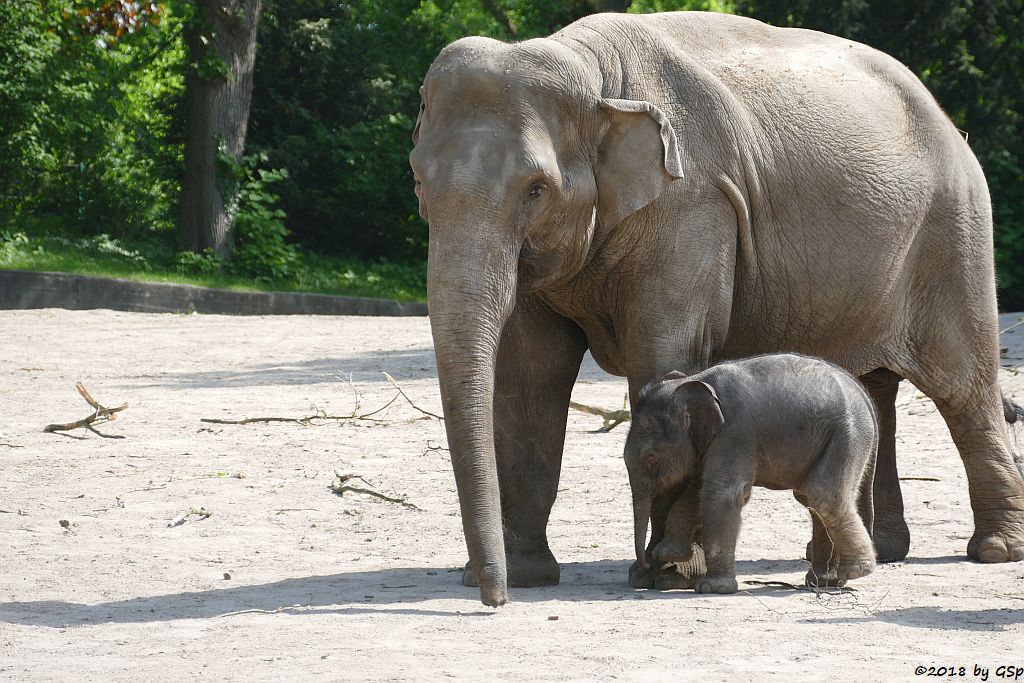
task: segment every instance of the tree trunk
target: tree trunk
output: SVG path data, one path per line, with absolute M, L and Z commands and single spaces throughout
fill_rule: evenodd
M 186 112 L 185 171 L 181 194 L 180 243 L 182 249 L 197 252 L 209 247 L 220 256 L 229 256 L 232 245 L 228 199 L 222 195 L 223 181 L 218 159 L 218 147 L 237 161 L 242 157 L 249 114 L 255 57 L 257 28 L 263 0 L 196 0 L 197 13 L 185 31 L 190 64 L 186 78 Z

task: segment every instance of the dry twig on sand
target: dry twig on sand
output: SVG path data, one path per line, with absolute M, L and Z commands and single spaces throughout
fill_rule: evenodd
M 247 614 L 275 614 L 290 610 L 309 608 L 311 605 L 295 604 L 296 605 L 285 606 L 272 610 L 266 610 L 257 608 L 241 610 L 219 614 L 218 618 L 242 615 Z
M 595 431 L 600 433 L 609 432 L 621 423 L 630 421 L 631 415 L 628 405 L 628 394 L 624 399 L 623 409 L 609 411 L 597 407 L 575 402 L 570 402 L 569 406 L 574 409 L 579 411 L 601 417 L 603 420 L 603 426 Z
M 276 416 L 235 419 L 201 418 L 201 422 L 205 423 L 235 425 L 243 425 L 257 423 L 291 423 L 309 426 L 331 422 L 363 421 L 384 422 L 372 417 L 385 410 L 402 397 L 412 408 L 424 415 L 420 419 L 435 418 L 443 421 L 443 417 L 421 408 L 412 401 L 397 382 L 388 373 L 382 372 L 385 377 L 397 392 L 392 398 L 379 408 L 366 413 L 358 413 L 360 405 L 360 394 L 356 391 L 356 406 L 350 413 L 342 415 L 331 415 L 320 409 L 314 408 L 315 413 L 301 417 L 280 417 Z M 351 381 L 345 380 L 347 384 L 351 385 Z
M 117 413 L 127 409 L 128 403 L 112 408 L 108 408 L 98 403 L 79 381 L 75 386 L 81 396 L 94 410 L 93 414 L 76 422 L 50 424 L 44 427 L 43 432 L 64 432 L 83 427 L 104 438 L 121 439 L 125 437 L 118 435 L 107 435 L 96 430 L 93 425 L 115 420 Z
M 207 519 L 214 513 L 203 507 L 199 508 L 192 508 L 188 511 L 176 517 L 169 522 L 167 526 L 170 527 L 175 527 L 183 524 L 187 521 L 189 517 L 194 515 L 201 519 Z
M 357 479 L 363 482 L 369 486 L 372 486 L 369 482 L 359 475 L 351 474 L 342 474 L 336 471 L 334 479 L 329 488 L 333 492 L 337 495 L 341 496 L 346 492 L 359 493 L 372 496 L 385 501 L 398 504 L 411 509 L 420 510 L 417 506 L 407 501 L 406 496 L 396 497 L 388 496 L 372 490 L 351 485 L 347 482 Z
M 1023 325 L 1024 325 L 1024 317 L 1019 319 L 1014 323 L 1006 328 L 999 331 L 999 335 L 1001 335 Z

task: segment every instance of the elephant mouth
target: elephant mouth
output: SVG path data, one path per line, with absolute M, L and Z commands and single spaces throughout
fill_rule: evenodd
M 527 243 L 520 250 L 517 269 L 517 290 L 524 293 L 531 293 L 551 284 L 557 279 L 564 259 L 557 251 L 539 251 Z

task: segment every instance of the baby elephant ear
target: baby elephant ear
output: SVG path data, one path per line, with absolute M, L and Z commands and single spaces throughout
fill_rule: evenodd
M 688 431 L 695 450 L 701 455 L 705 453 L 725 422 L 719 399 L 713 387 L 703 381 L 689 381 L 678 386 L 673 395 L 673 402 L 677 411 L 689 417 Z
M 663 112 L 651 102 L 619 99 L 605 99 L 600 103 L 607 117 L 599 144 L 599 157 L 594 169 L 598 192 L 597 216 L 603 227 L 611 228 L 628 216 L 651 203 L 667 189 L 671 182 L 683 176 L 676 136 L 673 127 Z

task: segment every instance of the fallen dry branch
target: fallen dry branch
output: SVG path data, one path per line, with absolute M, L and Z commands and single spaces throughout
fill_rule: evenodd
M 102 405 L 95 400 L 80 381 L 75 386 L 81 396 L 94 410 L 93 414 L 76 422 L 50 424 L 44 427 L 43 432 L 65 432 L 80 428 L 85 428 L 101 437 L 120 439 L 124 436 L 103 434 L 95 429 L 94 424 L 100 424 L 116 419 L 116 413 L 128 409 L 128 402 L 113 408 L 108 408 Z
M 244 425 L 258 423 L 291 423 L 309 426 L 319 422 L 338 421 L 345 421 L 358 418 L 358 416 L 350 415 L 328 415 L 325 411 L 317 409 L 313 414 L 297 418 L 270 416 L 272 417 L 260 417 L 236 419 L 201 418 L 202 423 L 236 425 Z
M 311 605 L 295 604 L 296 605 L 285 606 L 272 610 L 257 609 L 257 608 L 241 610 L 219 614 L 218 618 L 242 615 L 245 614 L 277 614 L 288 610 L 308 608 Z
M 403 389 L 398 384 L 386 371 L 382 373 L 391 384 L 408 403 L 413 408 L 426 416 L 435 418 L 442 421 L 445 419 L 441 416 L 425 410 L 416 405 L 405 393 Z
M 201 418 L 200 422 L 213 424 L 236 425 L 244 425 L 256 423 L 290 423 L 310 426 L 332 422 L 362 421 L 379 422 L 387 422 L 373 417 L 387 409 L 401 397 L 413 408 L 425 417 L 419 419 L 434 418 L 443 421 L 443 417 L 421 408 L 412 401 L 400 386 L 387 372 L 382 373 L 398 392 L 391 399 L 377 409 L 364 413 L 357 413 L 360 406 L 360 396 L 356 391 L 356 405 L 352 412 L 342 415 L 331 415 L 320 409 L 316 409 L 313 414 L 300 417 L 284 417 L 276 416 L 235 419 Z
M 351 474 L 342 474 L 336 471 L 334 480 L 329 487 L 331 491 L 340 496 L 347 492 L 359 493 L 372 496 L 385 501 L 398 504 L 411 509 L 422 510 L 407 500 L 406 496 L 396 497 L 389 496 L 369 489 L 350 485 L 348 482 L 357 479 L 370 486 L 372 486 L 369 482 L 359 475 Z
M 570 407 L 578 411 L 601 417 L 603 420 L 603 426 L 596 431 L 598 432 L 609 432 L 621 423 L 630 421 L 631 417 L 630 411 L 626 405 L 628 398 L 624 402 L 624 407 L 619 410 L 613 410 L 609 411 L 593 406 L 576 402 L 570 402 Z
M 999 331 L 999 335 L 1001 335 L 1023 325 L 1024 325 L 1024 316 L 1023 318 L 1018 319 L 1015 323 L 1004 329 Z

